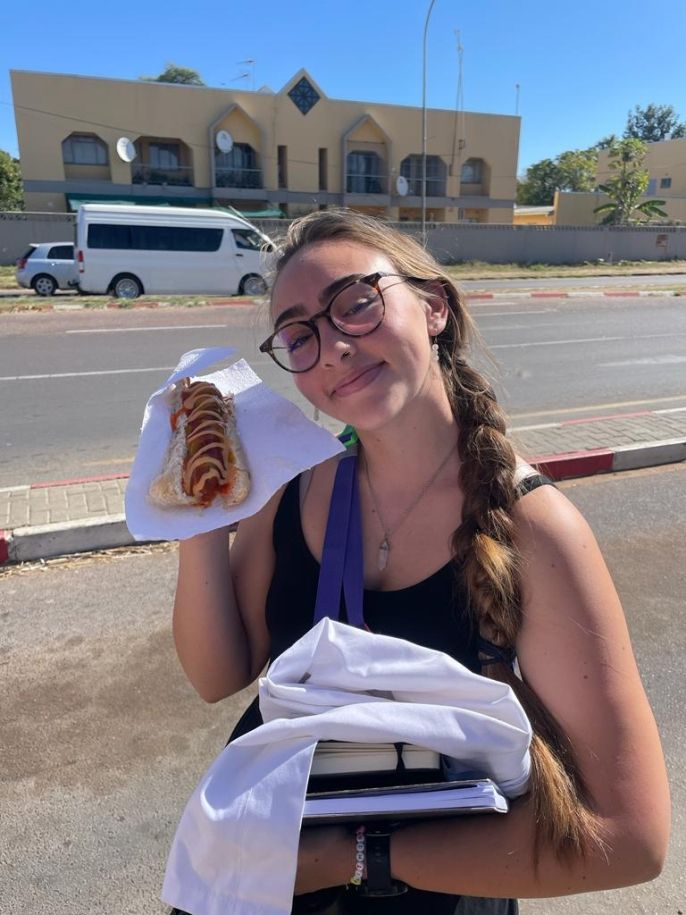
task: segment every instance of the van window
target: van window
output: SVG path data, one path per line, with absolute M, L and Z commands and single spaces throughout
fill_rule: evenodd
M 219 250 L 223 235 L 223 228 L 211 228 L 180 226 L 165 226 L 102 224 L 90 224 L 88 231 L 88 247 L 99 249 L 206 252 L 213 252 Z
M 249 229 L 233 229 L 232 232 L 235 242 L 237 248 L 255 250 L 261 250 L 265 244 L 265 240 L 256 231 Z

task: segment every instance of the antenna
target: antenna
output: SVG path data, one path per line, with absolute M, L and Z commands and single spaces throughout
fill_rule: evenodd
M 515 109 L 515 115 L 519 115 L 519 106 L 520 88 L 520 84 L 516 82 L 515 87 L 516 96 Z
M 463 65 L 464 51 L 459 30 L 455 30 L 456 45 L 458 62 L 457 89 L 456 94 L 454 128 L 451 170 L 451 174 L 460 174 L 460 155 L 466 144 L 464 108 L 464 80 Z
M 249 72 L 242 74 L 240 78 L 244 78 L 250 77 L 251 83 L 251 90 L 254 91 L 255 87 L 255 67 L 256 59 L 249 58 L 242 61 L 236 62 L 241 66 L 245 66 L 243 65 L 250 67 Z

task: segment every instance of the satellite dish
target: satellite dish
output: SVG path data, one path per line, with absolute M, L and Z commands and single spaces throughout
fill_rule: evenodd
M 409 185 L 407 180 L 403 175 L 399 175 L 396 180 L 396 187 L 397 193 L 401 196 L 407 196 L 409 189 Z
M 233 139 L 231 135 L 228 131 L 222 130 L 216 134 L 216 144 L 221 153 L 226 153 L 230 152 L 233 146 Z
M 131 163 L 135 159 L 137 154 L 133 143 L 128 137 L 122 137 L 117 141 L 116 148 L 117 153 L 121 160 L 127 163 Z

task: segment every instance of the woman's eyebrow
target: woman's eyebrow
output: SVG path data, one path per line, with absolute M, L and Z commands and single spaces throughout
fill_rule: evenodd
M 365 274 L 355 273 L 338 278 L 324 288 L 319 295 L 319 300 L 321 304 L 325 306 L 338 291 L 353 281 L 361 278 Z M 304 304 L 298 303 L 288 308 L 281 313 L 274 324 L 275 329 L 289 320 L 307 315 L 307 310 Z

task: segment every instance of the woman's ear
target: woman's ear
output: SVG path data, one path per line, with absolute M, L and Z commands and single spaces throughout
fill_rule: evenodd
M 441 282 L 437 280 L 426 282 L 424 289 L 427 295 L 426 301 L 427 307 L 427 325 L 429 330 L 429 334 L 434 337 L 441 333 L 445 328 L 447 324 L 449 315 L 449 306 L 446 292 Z

